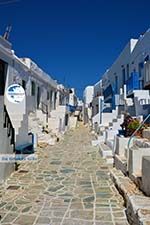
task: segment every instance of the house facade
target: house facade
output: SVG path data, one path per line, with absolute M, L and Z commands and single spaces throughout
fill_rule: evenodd
M 140 36 L 139 39 L 131 39 L 127 44 L 121 53 L 110 68 L 102 75 L 100 81 L 94 85 L 94 97 L 92 101 L 93 109 L 94 107 L 92 116 L 93 124 L 97 123 L 100 125 L 105 125 L 111 121 L 117 116 L 121 114 L 126 111 L 133 116 L 141 116 L 146 117 L 150 111 L 150 92 L 149 94 L 150 86 L 150 30 L 147 30 L 146 33 Z M 100 99 L 99 101 L 95 93 L 98 87 L 99 87 Z M 101 83 L 101 87 L 97 85 Z
M 91 121 L 92 115 L 92 103 L 94 91 L 94 87 L 92 86 L 87 86 L 84 91 L 83 96 L 83 118 L 84 124 L 85 124 Z
M 2 37 L 0 37 L 0 116 L 1 124 L 0 122 L 1 129 L 0 136 L 0 154 L 14 154 L 17 149 L 27 148 L 34 144 L 30 142 L 34 141 L 29 134 L 29 125 L 32 127 L 32 124 L 29 124 L 29 121 L 30 116 L 39 121 L 42 127 L 49 128 L 53 133 L 57 135 L 58 133 L 65 132 L 67 129 L 69 121 L 69 113 L 66 106 L 69 102 L 70 95 L 69 90 L 62 85 L 58 84 L 57 81 L 47 74 L 34 62 L 28 58 L 18 58 L 15 53 L 12 49 L 12 45 L 6 40 Z M 14 163 L 8 162 L 10 163 L 0 162 L 0 180 L 4 180 L 14 169 Z

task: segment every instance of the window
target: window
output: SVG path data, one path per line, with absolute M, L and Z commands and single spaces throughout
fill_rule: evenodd
M 100 105 L 96 104 L 96 114 L 99 113 L 99 106 Z
M 0 61 L 0 95 L 4 95 L 5 88 L 6 74 L 7 70 L 6 72 L 7 66 L 7 64 L 1 60 Z
M 35 82 L 33 81 L 31 81 L 31 95 L 34 96 L 35 96 Z
M 57 96 L 57 92 L 55 92 L 54 95 L 54 109 L 56 109 L 56 102 Z
M 50 108 L 52 111 L 53 105 L 53 91 L 51 89 L 50 94 Z
M 24 80 L 22 80 L 22 86 L 24 89 L 25 91 L 26 89 L 26 81 Z
M 144 77 L 144 63 L 142 62 L 141 61 L 138 65 L 139 81 L 139 88 L 142 89 L 143 89 L 144 85 L 144 79 L 143 81 Z
M 41 90 L 39 86 L 37 89 L 37 109 L 39 109 L 40 103 L 41 94 Z

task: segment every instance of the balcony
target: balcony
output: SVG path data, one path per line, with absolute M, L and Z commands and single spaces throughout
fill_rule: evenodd
M 127 93 L 128 95 L 132 94 L 134 90 L 139 90 L 140 89 L 139 86 L 139 74 L 136 72 L 132 72 L 130 78 L 126 81 L 127 89 Z

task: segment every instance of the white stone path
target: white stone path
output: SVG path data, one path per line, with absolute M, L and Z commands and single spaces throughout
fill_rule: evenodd
M 109 177 L 109 169 L 102 158 L 101 158 L 97 148 L 91 146 L 91 136 L 87 128 L 81 126 L 74 131 L 71 131 L 66 134 L 64 140 L 59 143 L 55 146 L 42 149 L 38 149 L 38 160 L 34 162 L 23 162 L 17 171 L 0 187 L 0 206 L 1 224 L 10 225 L 124 225 L 128 224 L 126 219 L 125 210 L 123 206 L 123 200 L 114 186 Z

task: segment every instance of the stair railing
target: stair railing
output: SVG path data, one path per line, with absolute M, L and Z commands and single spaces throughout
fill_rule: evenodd
M 129 150 L 131 141 L 135 136 L 135 135 L 140 129 L 148 119 L 149 117 L 150 119 L 150 114 L 148 114 L 148 116 L 142 121 L 138 127 L 133 133 L 129 139 L 127 146 L 129 152 Z
M 13 126 L 10 118 L 5 105 L 4 106 L 4 125 L 3 123 L 4 128 L 7 128 L 7 134 L 9 138 L 10 136 L 10 144 L 14 146 L 14 152 L 15 150 L 15 130 Z

